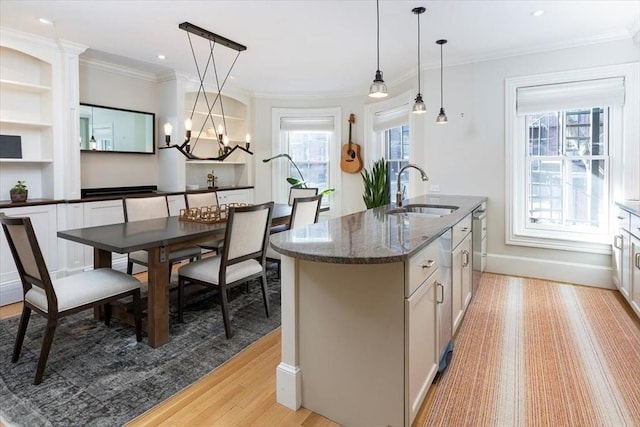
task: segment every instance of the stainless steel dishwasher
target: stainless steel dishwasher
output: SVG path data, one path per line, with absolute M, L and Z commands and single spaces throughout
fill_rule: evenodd
M 487 253 L 487 242 L 486 238 L 487 234 L 487 229 L 486 202 L 483 202 L 480 206 L 473 211 L 472 238 L 473 251 L 472 264 L 473 273 L 472 276 L 472 297 L 475 296 L 484 271 L 485 270 Z

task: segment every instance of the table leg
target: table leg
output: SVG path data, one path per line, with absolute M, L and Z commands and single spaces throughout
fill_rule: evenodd
M 112 268 L 112 255 L 110 251 L 94 248 L 94 262 L 93 260 L 94 269 L 103 268 Z M 94 319 L 99 320 L 104 320 L 104 310 L 102 306 L 94 307 Z
M 148 317 L 147 322 L 149 345 L 154 348 L 160 347 L 168 342 L 169 330 L 169 285 L 168 280 L 170 267 L 168 249 L 164 247 L 157 247 L 148 250 Z

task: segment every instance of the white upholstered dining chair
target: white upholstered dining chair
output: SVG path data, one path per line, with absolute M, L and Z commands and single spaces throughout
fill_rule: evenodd
M 136 341 L 141 341 L 142 325 L 141 316 L 140 283 L 136 278 L 109 268 L 91 270 L 58 279 L 52 279 L 49 273 L 29 217 L 9 217 L 1 216 L 0 220 L 19 274 L 23 290 L 23 308 L 11 362 L 15 363 L 19 358 L 32 310 L 47 318 L 47 323 L 36 371 L 34 384 L 41 384 L 58 321 L 62 317 L 95 307 L 104 306 L 104 321 L 108 326 L 111 316 L 110 302 L 132 295 L 135 320 Z
M 318 188 L 303 188 L 291 187 L 290 189 L 288 202 L 289 206 L 293 206 L 293 202 L 295 198 L 304 197 L 314 196 L 318 194 Z
M 288 226 L 286 229 L 292 229 L 312 224 L 318 222 L 319 215 L 322 198 L 322 194 L 309 197 L 296 197 L 293 202 L 292 212 Z M 267 249 L 267 261 L 278 263 L 278 277 L 280 277 L 280 264 L 281 256 L 269 245 Z
M 187 209 L 215 206 L 219 205 L 216 191 L 208 191 L 210 192 L 190 193 L 185 193 L 185 205 Z M 224 237 L 210 240 L 197 244 L 202 248 L 208 250 L 216 251 L 216 253 L 220 253 L 224 242 Z
M 226 227 L 224 247 L 221 254 L 190 263 L 179 268 L 178 321 L 183 323 L 184 287 L 192 283 L 218 288 L 219 292 L 226 337 L 231 338 L 232 334 L 229 315 L 227 289 L 258 277 L 261 281 L 263 298 L 267 317 L 270 315 L 267 291 L 266 264 L 266 251 L 274 203 L 270 202 L 257 205 L 230 208 Z
M 141 197 L 129 197 L 123 198 L 123 205 L 125 222 L 129 222 L 159 218 L 165 218 L 169 216 L 169 208 L 166 195 L 161 196 Z M 201 258 L 201 248 L 197 246 L 178 249 L 170 252 L 169 257 L 170 268 L 169 269 L 169 276 L 171 276 L 171 267 L 173 264 L 187 259 L 194 260 Z M 148 267 L 148 252 L 144 250 L 128 253 L 127 273 L 132 274 L 134 263 Z

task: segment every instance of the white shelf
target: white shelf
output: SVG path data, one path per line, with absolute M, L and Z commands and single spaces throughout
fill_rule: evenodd
M 54 159 L 20 159 L 4 158 L 0 158 L 0 163 L 52 163 Z
M 47 86 L 33 84 L 10 80 L 0 79 L 0 90 L 17 90 L 26 92 L 41 93 L 51 91 L 51 87 Z
M 6 120 L 4 119 L 0 121 L 0 125 L 9 126 L 15 126 L 35 128 L 41 129 L 44 128 L 51 127 L 53 123 L 36 122 L 20 120 Z
M 192 112 L 196 115 L 208 116 L 210 114 L 206 111 L 201 111 L 196 110 Z M 245 118 L 233 116 L 225 115 L 224 118 L 226 119 L 235 120 L 245 120 Z M 220 118 L 224 117 L 221 114 L 211 113 L 212 118 L 213 117 Z M 185 110 L 187 117 L 190 113 L 191 115 L 191 110 Z

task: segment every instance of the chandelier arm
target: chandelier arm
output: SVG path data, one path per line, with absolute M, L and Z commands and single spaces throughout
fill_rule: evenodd
M 221 96 L 221 92 L 223 89 L 238 58 L 240 54 L 239 50 L 225 77 L 222 82 L 222 83 L 223 84 L 218 86 L 218 92 L 214 101 L 214 105 Z M 225 129 L 226 131 L 226 123 L 224 123 Z M 223 123 L 224 121 L 224 113 L 223 115 Z M 209 110 L 210 115 L 212 110 Z M 217 71 L 216 73 L 216 80 L 217 78 Z M 215 67 L 215 61 L 214 63 L 214 69 Z M 222 102 L 221 100 L 221 104 L 222 106 Z

